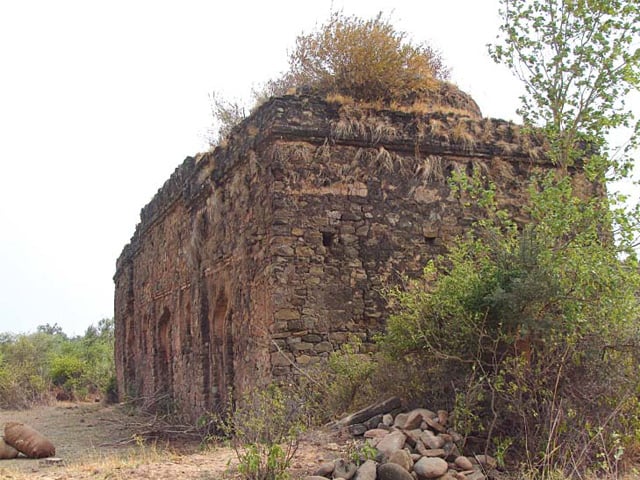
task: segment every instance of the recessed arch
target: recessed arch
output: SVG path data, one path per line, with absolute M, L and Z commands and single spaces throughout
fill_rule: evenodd
M 171 394 L 172 377 L 171 358 L 171 311 L 165 306 L 159 319 L 157 324 L 156 347 L 156 357 L 155 380 L 156 390 L 159 395 L 164 395 Z
M 234 373 L 233 354 L 232 311 L 230 304 L 229 297 L 225 289 L 220 289 L 217 295 L 210 319 L 210 323 L 211 367 L 212 389 L 214 393 L 214 404 L 224 404 L 229 398 L 233 384 Z

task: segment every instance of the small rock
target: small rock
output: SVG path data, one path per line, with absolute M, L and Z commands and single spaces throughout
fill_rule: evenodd
M 399 465 L 392 463 L 386 463 L 378 467 L 377 476 L 377 480 L 413 480 L 413 476 Z
M 56 457 L 47 457 L 49 458 L 40 459 L 39 461 L 39 465 L 42 466 L 64 466 L 65 464 L 64 460 L 62 458 Z
M 463 471 L 467 470 L 471 470 L 473 469 L 473 465 L 472 463 L 467 457 L 463 456 L 459 456 L 455 459 L 454 463 L 456 467 Z
M 387 426 L 392 426 L 394 422 L 394 419 L 392 415 L 390 414 L 384 414 L 382 418 L 382 423 Z
M 421 436 L 420 439 L 425 446 L 434 449 L 438 449 L 443 448 L 446 442 L 440 436 L 436 436 L 427 431 L 424 431 Z
M 449 461 L 454 462 L 456 458 L 460 456 L 461 455 L 459 450 L 457 446 L 453 443 L 446 443 L 443 447 L 444 452 L 445 450 L 445 458 Z
M 407 437 L 407 442 L 411 447 L 415 447 L 416 442 L 419 441 L 422 434 L 422 431 L 419 429 L 416 429 L 412 430 L 404 430 L 403 432 Z
M 446 428 L 442 425 L 433 419 L 429 417 L 423 417 L 425 422 L 429 428 L 430 429 L 436 432 L 441 433 L 446 433 Z
M 422 457 L 414 466 L 414 470 L 418 476 L 419 479 L 430 479 L 439 477 L 445 474 L 448 470 L 448 466 L 447 462 L 440 458 L 434 458 Z
M 415 446 L 414 448 L 416 452 L 422 456 L 425 456 L 429 450 L 422 442 L 421 440 L 417 441 Z
M 496 468 L 497 466 L 497 461 L 492 457 L 491 456 L 482 454 L 483 455 L 475 455 L 474 457 L 480 465 L 481 465 L 486 468 Z
M 334 469 L 332 475 L 332 479 L 339 479 L 350 480 L 355 474 L 357 470 L 357 466 L 352 462 L 347 461 L 343 459 L 339 459 L 334 462 Z
M 417 453 L 413 453 L 412 452 L 411 457 L 414 463 L 419 460 L 422 456 L 421 454 Z
M 466 475 L 466 480 L 486 480 L 487 477 L 481 472 L 479 471 L 473 471 L 475 472 L 468 474 L 470 475 Z
M 404 446 L 406 440 L 406 436 L 401 431 L 395 431 L 390 433 L 380 440 L 376 446 L 376 447 L 384 456 L 389 457 L 395 450 L 401 450 Z
M 428 458 L 434 457 L 438 457 L 442 458 L 446 457 L 446 453 L 444 449 L 427 449 L 425 455 L 422 456 L 426 457 L 430 457 Z
M 402 428 L 409 430 L 419 428 L 423 421 L 424 417 L 428 417 L 432 418 L 434 414 L 430 411 L 426 409 L 415 409 L 407 414 L 407 417 L 403 427 Z
M 408 418 L 408 414 L 406 413 L 400 413 L 395 417 L 394 421 L 393 426 L 400 428 L 405 428 L 405 425 Z
M 312 475 L 310 476 L 303 477 L 303 480 L 327 480 L 327 477 Z
M 411 471 L 413 466 L 414 462 L 409 453 L 405 450 L 398 450 L 390 454 L 388 462 L 393 463 L 399 465 L 409 472 Z
M 427 428 L 421 430 L 421 436 L 426 435 L 433 437 L 435 437 L 437 434 Z
M 449 415 L 447 411 L 443 410 L 438 410 L 437 413 L 437 417 L 438 421 L 442 426 L 446 426 L 447 424 Z
M 332 474 L 334 470 L 335 464 L 334 462 L 324 462 L 319 466 L 313 474 L 313 476 L 326 477 Z
M 443 476 L 439 477 L 438 476 L 438 480 L 457 480 L 457 478 L 455 475 L 455 474 L 447 472 Z
M 353 436 L 360 436 L 364 434 L 368 429 L 367 426 L 361 423 L 350 425 L 348 427 L 349 433 Z
M 364 438 L 382 438 L 388 435 L 390 432 L 387 430 L 386 430 L 378 428 L 374 429 L 368 430 L 364 433 Z
M 375 428 L 382 422 L 383 415 L 377 415 L 362 423 L 366 426 L 367 430 Z
M 377 465 L 375 461 L 371 460 L 367 460 L 359 467 L 355 475 L 354 480 L 376 480 L 377 472 Z

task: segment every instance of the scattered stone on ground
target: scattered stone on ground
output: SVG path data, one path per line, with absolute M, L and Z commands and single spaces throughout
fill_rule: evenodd
M 64 459 L 57 457 L 47 457 L 49 458 L 44 458 L 39 460 L 39 465 L 42 466 L 64 466 L 65 464 Z
M 332 424 L 332 427 L 346 430 L 353 436 L 362 439 L 362 446 L 366 443 L 375 448 L 377 453 L 375 459 L 367 458 L 353 459 L 339 458 L 331 462 L 323 462 L 311 476 L 306 476 L 303 480 L 317 480 L 327 478 L 349 480 L 427 480 L 431 479 L 450 480 L 486 480 L 489 472 L 497 467 L 496 459 L 484 454 L 465 456 L 461 454 L 458 444 L 462 442 L 462 437 L 449 426 L 449 413 L 443 410 L 435 412 L 425 408 L 419 408 L 406 412 L 399 412 L 400 400 L 394 397 L 366 408 Z M 368 452 L 363 447 L 359 452 Z

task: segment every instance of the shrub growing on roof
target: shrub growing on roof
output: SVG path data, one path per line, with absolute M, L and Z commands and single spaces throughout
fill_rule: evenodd
M 354 16 L 347 16 L 340 12 L 333 12 L 327 22 L 311 33 L 298 35 L 294 50 L 290 53 L 289 70 L 280 80 L 273 82 L 280 87 L 306 87 L 317 93 L 347 95 L 358 101 L 388 101 L 401 102 L 412 101 L 433 91 L 449 74 L 438 52 L 425 44 L 414 44 L 408 40 L 406 33 L 398 30 L 380 14 L 367 20 Z

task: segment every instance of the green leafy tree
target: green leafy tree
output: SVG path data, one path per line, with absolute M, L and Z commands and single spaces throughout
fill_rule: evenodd
M 564 349 L 557 368 L 558 386 L 563 380 L 574 388 L 578 380 L 569 373 L 579 365 L 586 372 L 589 383 L 600 390 L 600 402 L 584 402 L 575 406 L 583 415 L 582 432 L 590 431 L 590 425 L 598 425 L 597 435 L 591 431 L 585 444 L 593 450 L 594 438 L 608 432 L 609 437 L 596 440 L 603 445 L 613 444 L 619 429 L 626 436 L 628 445 L 638 441 L 639 424 L 625 426 L 621 418 L 637 410 L 637 401 L 629 403 L 626 397 L 637 398 L 638 372 L 629 366 L 638 362 L 633 353 L 638 347 L 638 282 L 637 245 L 638 207 L 624 206 L 625 197 L 612 193 L 610 181 L 628 177 L 637 145 L 639 126 L 626 103 L 629 93 L 640 87 L 640 9 L 636 0 L 501 0 L 503 23 L 498 43 L 489 48 L 495 60 L 505 64 L 522 80 L 525 90 L 519 111 L 527 126 L 544 130 L 549 147 L 548 156 L 565 174 L 545 177 L 532 185 L 531 202 L 532 229 L 541 247 L 539 257 L 547 261 L 547 268 L 557 292 L 543 305 L 546 316 L 555 311 L 552 322 L 542 326 L 542 334 Z M 543 429 L 548 439 L 540 462 L 546 471 L 557 462 L 559 424 Z M 569 176 L 573 166 L 582 167 L 601 194 L 581 190 Z M 617 406 L 626 405 L 629 410 L 624 413 L 615 410 L 606 420 L 594 420 L 595 412 L 601 414 L 606 403 Z M 611 133 L 625 127 L 631 130 L 631 136 L 624 145 L 610 144 Z M 599 374 L 600 368 L 628 373 L 620 378 L 616 375 L 618 391 Z M 562 393 L 556 406 L 559 415 L 568 413 L 561 403 L 569 396 L 567 391 L 553 390 Z M 615 465 L 611 448 L 603 447 L 608 469 Z M 607 359 L 607 367 L 598 362 Z
M 66 336 L 63 331 L 61 327 L 56 323 L 52 325 L 48 323 L 43 325 L 39 325 L 36 330 L 38 331 L 36 332 L 44 333 L 50 335 L 58 335 L 62 336 L 66 338 Z
M 427 266 L 423 278 L 389 294 L 398 311 L 391 317 L 381 346 L 392 356 L 413 355 L 439 361 L 442 368 L 455 375 L 454 422 L 481 430 L 472 433 L 487 436 L 487 445 L 510 445 L 510 454 L 545 479 L 558 470 L 578 475 L 590 468 L 616 474 L 624 449 L 637 449 L 640 436 L 639 412 L 640 374 L 637 369 L 640 340 L 640 279 L 635 238 L 638 222 L 637 209 L 627 209 L 620 201 L 625 199 L 608 191 L 610 181 L 628 175 L 638 128 L 633 125 L 633 113 L 625 108 L 626 94 L 640 85 L 640 54 L 637 45 L 640 23 L 640 12 L 636 1 L 560 0 L 502 0 L 503 23 L 499 44 L 490 48 L 495 59 L 510 66 L 526 85 L 520 111 L 529 130 L 542 130 L 547 142 L 547 159 L 559 168 L 551 173 L 537 172 L 529 185 L 528 225 L 517 225 L 497 202 L 495 188 L 479 175 L 454 177 L 452 186 L 463 208 L 473 208 L 477 219 L 474 231 L 459 239 L 447 256 Z M 613 128 L 634 127 L 630 141 L 621 149 L 612 148 L 607 140 Z
M 408 356 L 421 357 L 426 368 L 440 368 L 454 387 L 450 400 L 456 425 L 467 425 L 465 433 L 486 438 L 489 445 L 511 444 L 512 459 L 523 460 L 532 469 L 546 475 L 558 468 L 582 472 L 593 465 L 598 454 L 605 458 L 612 474 L 618 460 L 613 455 L 620 445 L 635 449 L 640 427 L 636 419 L 639 411 L 640 376 L 637 370 L 640 339 L 638 295 L 640 288 L 639 264 L 634 254 L 621 260 L 612 242 L 602 240 L 602 218 L 610 218 L 608 212 L 575 196 L 571 183 L 542 177 L 530 187 L 530 224 L 522 228 L 511 221 L 508 213 L 489 201 L 485 217 L 478 221 L 475 229 L 452 246 L 449 254 L 428 265 L 421 279 L 409 282 L 407 287 L 390 290 L 389 298 L 395 309 L 382 340 L 382 350 L 400 361 Z M 472 189 L 460 193 L 480 204 L 492 198 L 492 192 Z
M 86 388 L 90 391 L 99 391 L 110 395 L 114 394 L 108 390 L 113 389 L 115 375 L 113 350 L 115 338 L 114 335 L 114 323 L 113 319 L 103 319 L 98 322 L 97 327 L 92 326 L 88 327 L 80 343 L 81 359 L 87 364 L 86 377 L 87 375 Z
M 596 152 L 602 161 L 598 163 L 592 157 L 590 168 L 600 167 L 600 173 L 608 172 L 617 176 L 626 174 L 630 156 L 624 155 L 618 160 L 612 153 L 607 142 L 607 135 L 615 128 L 633 125 L 633 114 L 626 106 L 627 95 L 640 86 L 640 9 L 636 0 L 501 0 L 503 22 L 498 43 L 489 49 L 495 61 L 507 65 L 523 83 L 526 93 L 521 98 L 522 104 L 519 110 L 526 124 L 544 128 L 551 144 L 550 154 L 553 160 L 566 168 Z M 636 145 L 635 136 L 621 152 L 628 155 Z

